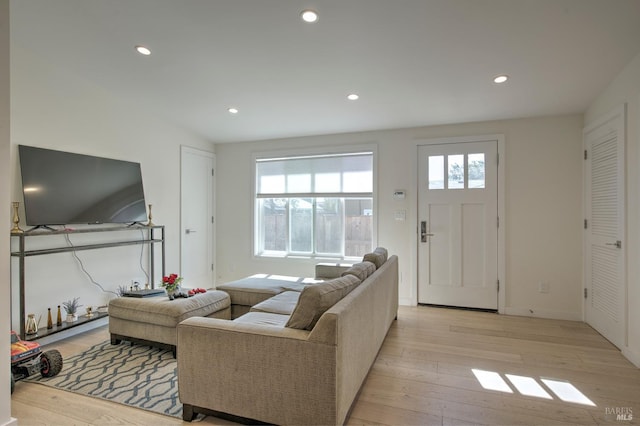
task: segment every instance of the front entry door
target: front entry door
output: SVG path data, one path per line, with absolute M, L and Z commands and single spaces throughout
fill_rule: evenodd
M 418 303 L 497 310 L 498 306 L 498 141 L 489 141 L 418 146 L 419 163 L 418 251 Z

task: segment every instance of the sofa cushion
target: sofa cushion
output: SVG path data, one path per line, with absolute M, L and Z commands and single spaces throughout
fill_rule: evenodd
M 350 268 L 354 264 L 342 263 L 318 263 L 315 267 L 315 275 L 316 279 L 320 279 L 327 280 L 334 278 L 340 277 L 343 272 Z
M 266 325 L 278 327 L 283 328 L 290 316 L 280 314 L 261 312 L 249 312 L 233 320 L 234 323 L 238 323 L 256 325 Z
M 285 291 L 258 304 L 250 308 L 250 312 L 263 312 L 287 315 L 291 315 L 298 301 L 301 292 L 295 291 Z
M 375 264 L 376 268 L 380 268 L 387 260 L 388 256 L 388 250 L 382 247 L 378 247 L 371 253 L 364 254 L 363 261 L 367 261 L 371 262 Z
M 374 263 L 368 261 L 364 261 L 353 265 L 353 266 L 342 273 L 341 276 L 349 275 L 353 275 L 363 281 L 376 271 L 376 267 Z
M 356 276 L 351 274 L 322 283 L 307 287 L 301 292 L 298 302 L 285 327 L 308 330 L 312 330 L 322 314 L 343 298 L 361 282 Z

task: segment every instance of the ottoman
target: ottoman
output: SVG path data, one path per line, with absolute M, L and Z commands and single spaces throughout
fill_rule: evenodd
M 231 319 L 230 299 L 228 294 L 222 291 L 211 290 L 187 298 L 178 298 L 171 300 L 165 295 L 141 298 L 127 297 L 121 297 L 111 300 L 108 307 L 109 319 L 109 329 L 112 344 L 119 344 L 122 340 L 154 346 L 171 349 L 175 358 L 177 341 L 176 326 L 182 321 L 193 316 Z
M 272 297 L 286 291 L 292 291 L 301 292 L 306 286 L 323 282 L 313 278 L 296 277 L 267 274 L 256 274 L 251 276 L 217 286 L 218 289 L 228 293 L 231 299 L 231 316 L 234 319 L 250 311 L 251 307 Z

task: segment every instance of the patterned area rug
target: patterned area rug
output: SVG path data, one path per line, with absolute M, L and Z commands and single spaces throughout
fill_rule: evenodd
M 35 375 L 26 381 L 38 383 L 64 390 L 107 400 L 174 417 L 182 418 L 182 405 L 178 398 L 177 375 L 177 365 L 171 351 L 140 345 L 131 346 L 127 343 L 112 345 L 108 341 L 93 347 L 82 353 L 65 359 L 62 371 L 56 377 L 46 378 Z

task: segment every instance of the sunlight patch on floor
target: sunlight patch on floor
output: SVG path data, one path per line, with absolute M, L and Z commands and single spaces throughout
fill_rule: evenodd
M 516 388 L 522 395 L 538 397 L 546 399 L 554 399 L 535 379 L 531 377 L 507 374 L 504 374 L 507 378 Z
M 473 374 L 484 389 L 508 393 L 514 393 L 512 386 L 522 395 L 536 397 L 546 399 L 555 399 L 547 390 L 551 391 L 557 398 L 565 402 L 594 406 L 597 406 L 592 401 L 572 384 L 566 381 L 546 378 L 539 378 L 546 388 L 533 377 L 508 374 L 503 375 L 507 380 L 498 372 L 476 369 L 472 369 Z
M 551 379 L 541 379 L 544 384 L 549 388 L 563 401 L 581 404 L 585 405 L 596 406 L 596 405 L 573 385 L 569 382 Z
M 513 390 L 509 386 L 505 380 L 501 377 L 499 373 L 484 370 L 472 369 L 472 371 L 484 389 L 492 390 L 509 393 L 513 393 Z

